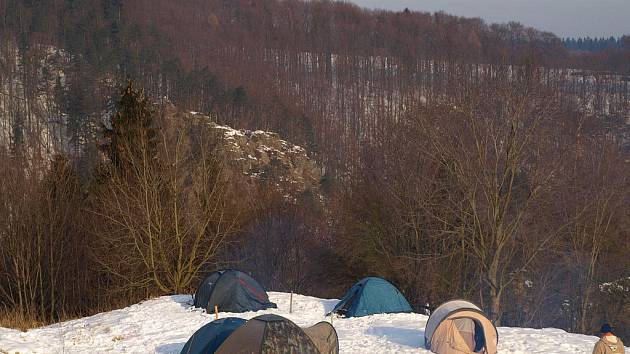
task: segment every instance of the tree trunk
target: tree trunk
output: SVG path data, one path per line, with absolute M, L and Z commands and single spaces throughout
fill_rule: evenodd
M 491 319 L 496 326 L 500 326 L 501 308 L 501 293 L 498 282 L 498 260 L 499 259 L 495 258 L 489 267 L 488 272 L 488 282 L 490 286 L 490 315 Z

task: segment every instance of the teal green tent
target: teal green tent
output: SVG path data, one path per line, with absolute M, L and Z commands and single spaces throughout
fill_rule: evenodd
M 390 283 L 382 278 L 372 277 L 367 277 L 354 284 L 351 288 L 330 313 L 336 313 L 348 317 L 358 317 L 382 313 L 395 313 L 414 312 L 408 302 L 398 289 Z
M 246 323 L 246 320 L 240 318 L 228 317 L 229 318 L 218 319 L 203 326 L 192 335 L 179 354 L 213 354 L 217 349 L 237 328 Z

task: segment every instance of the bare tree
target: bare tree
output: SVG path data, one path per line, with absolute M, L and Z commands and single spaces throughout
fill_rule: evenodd
M 452 198 L 449 208 L 458 218 L 456 227 L 462 230 L 461 236 L 467 250 L 473 253 L 477 261 L 477 268 L 486 286 L 487 303 L 493 320 L 500 324 L 502 313 L 502 299 L 507 287 L 515 281 L 519 273 L 527 269 L 540 253 L 550 245 L 565 225 L 533 238 L 527 234 L 526 224 L 533 221 L 539 198 L 553 188 L 554 174 L 562 156 L 546 133 L 558 116 L 554 100 L 550 98 L 532 81 L 515 84 L 501 79 L 486 83 L 484 88 L 466 92 L 457 99 L 431 112 L 439 121 L 432 126 L 426 124 L 437 120 L 419 120 L 433 136 L 431 151 L 455 182 L 453 191 L 458 198 Z M 528 240 L 528 245 L 534 247 L 525 247 L 524 240 Z
M 562 253 L 568 278 L 573 280 L 568 296 L 572 320 L 569 326 L 571 330 L 587 333 L 595 324 L 590 321 L 599 318 L 595 312 L 601 283 L 613 280 L 624 265 L 613 266 L 605 273 L 600 268 L 609 262 L 606 258 L 617 253 L 615 250 L 620 248 L 619 240 L 623 239 L 623 221 L 626 216 L 624 206 L 630 193 L 624 158 L 619 152 L 615 143 L 600 135 L 583 136 L 577 140 L 572 160 L 563 173 L 563 193 L 560 207 L 564 218 L 572 219 L 571 227 L 566 230 Z
M 229 174 L 223 161 L 218 158 L 213 149 L 214 136 L 206 122 L 194 120 L 183 122 L 161 118 L 154 149 L 150 134 L 131 134 L 135 139 L 120 138 L 117 143 L 120 150 L 135 152 L 125 155 L 122 169 L 112 165 L 105 167 L 105 182 L 95 188 L 93 212 L 99 221 L 93 231 L 96 242 L 98 262 L 111 274 L 119 278 L 122 289 L 153 289 L 165 293 L 178 293 L 189 289 L 192 282 L 202 270 L 214 260 L 223 243 L 237 231 L 239 208 L 238 200 L 230 194 L 230 179 L 239 178 Z
M 82 203 L 79 176 L 68 160 L 60 156 L 55 157 L 49 169 L 41 180 L 31 163 L 29 167 L 2 156 L 3 164 L 0 205 L 0 213 L 5 221 L 0 228 L 0 241 L 2 245 L 0 252 L 0 304 L 7 309 L 21 313 L 24 317 L 34 321 L 54 321 L 65 315 L 76 313 L 81 307 L 88 305 L 78 295 L 85 279 L 84 264 L 86 251 L 85 244 L 80 241 L 82 237 L 82 224 L 78 222 Z

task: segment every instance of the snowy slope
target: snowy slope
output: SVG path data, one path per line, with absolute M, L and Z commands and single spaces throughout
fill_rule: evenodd
M 0 353 L 123 353 L 178 353 L 195 330 L 214 319 L 214 314 L 207 315 L 204 311 L 191 308 L 192 298 L 188 294 L 153 299 L 126 308 L 23 332 L 0 328 Z M 339 335 L 341 353 L 429 353 L 422 348 L 424 327 L 428 316 L 416 314 L 390 314 L 348 319 L 335 318 L 333 323 Z M 500 328 L 500 353 L 527 354 L 543 353 L 574 354 L 581 353 L 590 354 L 597 337 L 573 334 L 556 329 L 544 329 Z M 309 326 L 325 319 L 324 314 L 332 308 L 337 301 L 298 295 L 293 296 L 293 313 L 289 314 L 289 294 L 270 292 L 270 300 L 278 304 L 279 308 L 255 313 L 234 314 L 220 313 L 221 317 L 234 316 L 250 318 L 263 313 L 277 313 L 292 320 L 301 326 Z

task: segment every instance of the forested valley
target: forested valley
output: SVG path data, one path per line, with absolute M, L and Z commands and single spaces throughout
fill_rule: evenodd
M 615 322 L 620 335 L 630 336 L 630 36 L 598 50 L 577 51 L 557 36 L 515 23 L 497 24 L 440 13 L 375 11 L 335 1 L 263 0 L 0 0 L 0 326 L 25 328 L 125 306 L 159 294 L 191 293 L 206 273 L 222 266 L 249 271 L 269 289 L 328 297 L 341 297 L 347 284 L 367 275 L 381 275 L 395 283 L 418 311 L 452 298 L 469 298 L 483 305 L 497 325 L 558 328 L 579 333 L 593 333 L 604 318 Z M 225 151 L 216 127 L 232 132 L 275 132 L 289 151 L 306 155 L 311 162 L 280 169 L 271 164 L 251 177 Z

